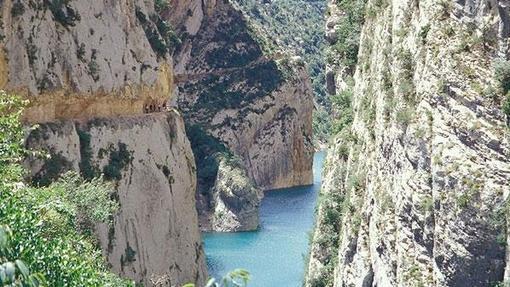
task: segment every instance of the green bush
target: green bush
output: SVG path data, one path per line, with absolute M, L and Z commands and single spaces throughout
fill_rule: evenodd
M 103 168 L 103 172 L 105 179 L 110 180 L 121 180 L 121 172 L 131 163 L 133 159 L 132 152 L 127 150 L 127 145 L 119 141 L 117 150 L 116 151 L 112 145 L 110 148 L 110 152 L 109 163 Z
M 507 117 L 510 117 L 510 95 L 507 94 L 505 101 L 504 101 L 502 109 L 504 113 Z
M 504 97 L 502 108 L 503 113 L 507 116 L 507 125 L 510 124 L 510 92 L 509 94 L 510 88 L 510 61 L 503 60 L 499 60 L 494 63 L 495 74 L 495 78 L 499 83 L 502 92 Z
M 187 136 L 190 141 L 194 156 L 197 169 L 197 174 L 198 188 L 200 192 L 205 193 L 211 189 L 215 182 L 219 166 L 219 155 L 225 155 L 230 156 L 230 152 L 226 146 L 217 139 L 209 134 L 201 127 L 197 125 L 188 125 L 186 129 Z
M 159 13 L 161 13 L 170 8 L 170 5 L 168 0 L 154 0 L 155 10 Z
M 49 0 L 44 2 L 49 8 L 52 13 L 55 20 L 64 26 L 75 26 L 75 22 L 81 20 L 80 16 L 75 10 L 71 8 L 68 4 L 71 0 Z
M 117 203 L 110 200 L 111 186 L 100 179 L 85 181 L 75 174 L 68 174 L 58 181 L 45 188 L 29 187 L 22 183 L 25 172 L 20 164 L 27 152 L 23 148 L 24 130 L 19 120 L 25 103 L 19 98 L 0 93 L 0 226 L 11 226 L 15 230 L 7 236 L 0 234 L 0 243 L 5 247 L 8 236 L 8 255 L 4 249 L 0 255 L 0 265 L 4 266 L 9 265 L 9 273 L 13 266 L 6 263 L 14 261 L 17 278 L 30 280 L 31 274 L 27 270 L 42 274 L 47 282 L 46 286 L 135 286 L 130 282 L 126 282 L 109 272 L 96 241 L 92 236 L 91 223 L 100 221 L 107 223 L 117 208 Z M 17 262 L 22 259 L 23 265 Z M 3 233 L 8 229 L 3 227 Z
M 89 62 L 88 66 L 89 70 L 89 73 L 95 82 L 97 82 L 99 79 L 100 78 L 99 74 L 100 70 L 100 67 L 95 59 L 93 59 Z
M 366 0 L 340 0 L 336 2 L 341 11 L 345 11 L 346 15 L 340 18 L 340 22 L 338 23 L 337 36 L 338 40 L 335 44 L 333 48 L 337 53 L 336 57 L 339 57 L 340 61 L 353 72 L 354 68 L 358 61 L 358 54 L 361 30 L 364 20 Z
M 99 172 L 97 168 L 92 161 L 93 157 L 91 145 L 91 138 L 90 134 L 86 131 L 78 128 L 77 132 L 78 134 L 80 145 L 80 152 L 81 160 L 79 164 L 80 170 L 81 175 L 86 179 L 91 179 L 98 176 Z
M 494 65 L 495 73 L 495 77 L 496 79 L 499 83 L 503 93 L 504 94 L 506 95 L 510 89 L 510 61 L 502 60 L 497 60 Z
M 12 241 L 13 234 L 11 230 L 8 226 L 0 226 L 0 286 L 16 286 L 37 287 L 42 285 L 46 285 L 46 283 L 43 275 L 39 273 L 31 273 L 29 269 L 23 261 L 19 259 L 15 259 L 11 241 Z
M 39 172 L 31 178 L 31 183 L 36 186 L 48 186 L 54 181 L 59 178 L 60 175 L 66 171 L 71 170 L 72 166 L 72 163 L 68 161 L 65 157 L 60 154 L 50 153 L 49 158 L 45 161 L 43 166 Z
M 353 96 L 352 88 L 348 88 L 336 95 L 331 98 L 332 103 L 333 107 L 338 114 L 337 118 L 333 119 L 332 128 L 332 134 L 338 134 L 344 129 L 350 126 L 353 120 L 352 100 Z
M 25 11 L 25 9 L 24 5 L 20 2 L 15 2 L 12 7 L 11 12 L 12 17 L 15 17 L 23 15 Z

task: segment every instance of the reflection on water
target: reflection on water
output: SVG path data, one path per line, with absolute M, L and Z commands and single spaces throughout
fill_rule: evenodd
M 260 213 L 261 221 L 261 229 L 254 232 L 245 232 L 225 234 L 217 233 L 210 233 L 204 234 L 205 249 L 207 258 L 207 262 L 210 275 L 217 278 L 236 268 L 244 268 L 252 274 L 252 280 L 248 286 L 253 287 L 297 287 L 302 285 L 304 270 L 304 258 L 308 251 L 308 233 L 313 229 L 314 212 L 321 179 L 321 171 L 324 157 L 324 153 L 316 153 L 314 160 L 314 185 L 305 187 L 291 188 L 267 192 L 262 202 Z

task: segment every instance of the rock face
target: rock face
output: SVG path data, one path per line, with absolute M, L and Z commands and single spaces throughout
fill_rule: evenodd
M 157 27 L 158 22 L 152 2 L 140 1 L 93 1 L 58 1 L 50 2 L 16 1 L 6 0 L 1 3 L 2 13 L 0 35 L 0 70 L 2 81 L 0 87 L 29 96 L 32 103 L 25 116 L 31 122 L 41 122 L 68 118 L 125 115 L 142 113 L 147 106 L 164 104 L 173 90 L 172 62 L 163 59 L 164 49 L 157 44 L 166 45 L 161 35 L 166 28 Z
M 202 285 L 207 277 L 195 205 L 196 178 L 194 160 L 185 132 L 183 120 L 177 112 L 169 112 L 174 90 L 172 53 L 179 43 L 171 26 L 158 15 L 152 1 L 6 1 L 0 1 L 0 89 L 26 96 L 31 102 L 24 116 L 26 121 L 32 123 L 44 123 L 28 138 L 28 145 L 45 149 L 53 156 L 46 161 L 34 160 L 26 162 L 32 168 L 32 180 L 39 184 L 47 184 L 65 170 L 78 170 L 87 178 L 104 173 L 105 178 L 117 183 L 117 196 L 122 209 L 114 219 L 114 229 L 108 230 L 103 226 L 97 227 L 102 248 L 115 272 L 149 286 L 174 286 L 192 282 Z M 188 26 L 187 21 L 179 15 L 174 18 Z M 187 1 L 181 1 L 192 9 L 194 4 Z
M 183 119 L 174 112 L 160 114 L 104 119 L 97 118 L 93 120 L 82 122 L 68 120 L 40 125 L 38 129 L 32 132 L 27 142 L 29 147 L 48 151 L 53 159 L 45 162 L 37 159 L 26 163 L 32 167 L 32 177 L 36 183 L 43 183 L 62 172 L 72 169 L 80 172 L 86 177 L 103 173 L 106 180 L 115 180 L 117 191 L 115 195 L 120 205 L 120 212 L 115 216 L 112 230 L 105 226 L 98 226 L 98 235 L 105 254 L 114 271 L 123 276 L 131 278 L 148 286 L 179 286 L 187 282 L 203 283 L 206 277 L 203 248 L 199 231 L 194 196 L 196 185 L 194 158 L 185 135 Z
M 392 1 L 368 1 L 355 76 L 353 103 L 354 122 L 337 136 L 331 147 L 325 168 L 322 195 L 324 199 L 320 205 L 307 278 L 307 286 L 488 286 L 508 280 L 508 243 L 507 226 L 510 171 L 509 140 L 505 116 L 501 108 L 503 97 L 494 78 L 494 61 L 500 56 L 508 54 L 508 9 L 503 2 L 489 1 Z M 336 87 L 342 86 L 342 76 L 336 78 Z
M 244 168 L 240 162 L 235 162 L 235 159 L 231 159 L 221 158 L 216 179 L 212 192 L 214 196 L 212 203 L 213 207 L 212 218 L 209 219 L 209 226 L 204 229 L 209 230 L 213 230 L 223 232 L 246 231 L 255 230 L 259 227 L 259 207 L 263 194 L 261 190 L 255 187 L 253 183 L 248 177 Z
M 259 187 L 265 190 L 306 184 L 310 184 L 312 180 L 312 169 L 311 120 L 313 107 L 312 92 L 305 68 L 287 59 L 277 61 L 264 54 L 262 44 L 250 33 L 250 27 L 243 15 L 228 2 L 217 3 L 213 11 L 202 21 L 208 21 L 197 34 L 184 42 L 182 51 L 177 57 L 176 76 L 179 93 L 178 102 L 188 122 L 203 126 L 209 133 L 224 142 L 234 154 L 241 157 L 249 175 Z
M 312 183 L 312 164 L 313 148 L 311 139 L 313 102 L 311 84 L 304 65 L 281 56 L 277 57 L 264 51 L 265 39 L 257 35 L 245 16 L 227 0 L 204 6 L 201 10 L 188 14 L 203 17 L 203 25 L 197 30 L 188 26 L 179 28 L 185 31 L 181 48 L 174 56 L 176 80 L 178 88 L 178 104 L 188 124 L 200 126 L 204 131 L 226 145 L 228 152 L 241 159 L 243 165 L 228 168 L 222 165 L 215 180 L 216 185 L 208 191 L 198 190 L 198 207 L 203 229 L 219 231 L 250 230 L 258 227 L 257 213 L 261 195 L 258 189 L 266 190 Z M 238 180 L 234 185 L 238 190 L 225 184 L 224 172 L 233 173 Z M 237 203 L 235 208 L 230 204 L 221 205 L 226 194 Z M 197 163 L 200 177 L 201 164 Z M 175 21 L 169 13 L 170 21 Z M 240 203 L 247 204 L 243 208 Z
M 230 152 L 227 147 L 214 137 L 207 134 L 200 126 L 194 125 L 187 128 L 187 134 L 190 140 L 192 149 L 195 155 L 195 161 L 197 168 L 197 191 L 196 195 L 200 226 L 202 231 L 213 231 L 226 232 L 256 230 L 259 225 L 259 212 L 258 207 L 263 196 L 262 192 L 247 175 L 246 169 L 239 158 Z

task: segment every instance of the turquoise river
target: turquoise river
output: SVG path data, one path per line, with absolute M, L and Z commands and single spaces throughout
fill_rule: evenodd
M 208 267 L 210 275 L 218 278 L 230 271 L 239 268 L 247 269 L 251 274 L 251 280 L 248 287 L 301 287 L 305 269 L 304 264 L 306 255 L 308 251 L 308 238 L 313 229 L 314 213 L 321 182 L 321 172 L 325 153 L 321 152 L 314 155 L 314 184 L 310 186 L 282 189 L 266 192 L 260 210 L 261 228 L 257 231 L 225 234 L 217 233 L 207 233 L 203 234 Z

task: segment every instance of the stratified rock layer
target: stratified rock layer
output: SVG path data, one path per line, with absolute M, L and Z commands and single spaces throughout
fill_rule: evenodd
M 353 107 L 355 115 L 353 125 L 334 141 L 326 163 L 322 193 L 325 203 L 320 205 L 308 273 L 307 286 L 490 286 L 508 279 L 507 228 L 510 170 L 508 129 L 501 107 L 503 97 L 494 78 L 494 62 L 499 56 L 508 54 L 508 8 L 500 1 L 417 1 L 395 0 L 388 1 L 368 1 L 356 72 Z M 336 79 L 337 88 L 343 79 Z
M 41 122 L 67 118 L 127 115 L 143 113 L 145 105 L 165 103 L 173 90 L 172 62 L 164 59 L 152 46 L 156 42 L 148 40 L 149 36 L 158 37 L 157 18 L 151 17 L 155 14 L 153 1 L 53 1 L 20 1 L 1 1 L 0 53 L 0 88 L 26 95 L 31 99 L 31 107 L 25 112 L 25 118 L 32 122 Z

